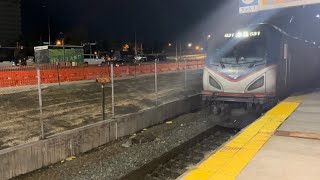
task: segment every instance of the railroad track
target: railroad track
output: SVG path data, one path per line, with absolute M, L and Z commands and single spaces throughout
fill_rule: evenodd
M 179 146 L 159 157 L 148 163 L 142 167 L 121 178 L 123 180 L 172 180 L 177 178 L 189 169 L 196 165 L 198 163 L 207 155 L 219 147 L 228 140 L 240 130 L 236 129 L 227 128 L 219 126 L 215 126 Z

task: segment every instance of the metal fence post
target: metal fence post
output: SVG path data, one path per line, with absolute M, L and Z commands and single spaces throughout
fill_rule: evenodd
M 115 119 L 115 107 L 114 92 L 114 66 L 112 62 L 111 65 L 111 86 L 112 92 L 111 97 L 112 95 L 112 119 Z M 115 138 L 118 139 L 118 125 L 116 120 L 115 123 Z
M 61 85 L 60 78 L 59 65 L 59 61 L 57 65 L 57 71 L 58 79 L 59 87 Z
M 135 69 L 135 80 L 137 76 L 137 67 L 136 63 L 134 63 Z
M 158 84 L 157 79 L 158 81 L 157 72 L 157 58 L 155 61 L 155 96 L 156 106 L 158 106 Z
M 106 120 L 105 115 L 105 84 L 103 83 L 101 83 L 102 98 L 102 121 Z
M 63 49 L 63 57 L 64 59 L 62 60 L 66 62 L 66 57 L 65 50 L 65 46 L 64 37 L 62 41 Z
M 115 118 L 115 109 L 114 94 L 114 67 L 112 62 L 111 65 L 111 82 L 112 96 L 112 118 Z
M 187 90 L 187 63 L 185 58 L 184 57 L 185 66 L 184 70 L 185 68 L 185 90 Z
M 40 117 L 41 133 L 41 139 L 44 139 L 45 138 L 44 134 L 44 130 L 43 115 L 43 111 L 42 106 L 43 108 L 42 98 L 41 83 L 41 76 L 40 69 L 41 68 L 37 67 L 37 71 L 38 83 L 38 87 L 39 103 Z

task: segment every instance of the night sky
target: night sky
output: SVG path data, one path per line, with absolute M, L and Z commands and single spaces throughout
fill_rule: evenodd
M 45 3 L 49 10 L 49 14 L 51 22 L 52 34 L 56 36 L 59 32 L 70 33 L 80 37 L 93 40 L 102 39 L 116 40 L 123 39 L 134 39 L 135 30 L 139 39 L 143 41 L 150 41 L 157 40 L 162 41 L 180 39 L 197 39 L 200 34 L 195 30 L 195 26 L 215 10 L 222 0 L 152 0 L 22 0 L 23 24 L 23 32 L 29 36 L 37 37 L 43 33 L 43 38 L 47 37 L 47 9 L 43 7 Z
M 315 17 L 320 11 L 319 5 L 293 8 L 242 15 L 238 14 L 238 0 L 148 0 L 22 0 L 22 8 L 23 30 L 24 36 L 30 39 L 40 39 L 41 36 L 44 41 L 48 38 L 47 22 L 49 14 L 53 41 L 61 31 L 72 39 L 80 41 L 87 40 L 132 41 L 136 30 L 138 41 L 146 43 L 150 42 L 159 41 L 165 42 L 178 40 L 183 41 L 198 41 L 204 38 L 208 34 L 214 35 L 235 27 L 263 21 L 273 21 L 286 30 L 296 35 L 306 35 L 308 39 L 316 39 L 320 41 L 318 33 L 320 29 L 320 18 Z

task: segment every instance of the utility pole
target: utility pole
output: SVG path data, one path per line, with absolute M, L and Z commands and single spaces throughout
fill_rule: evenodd
M 156 106 L 158 106 L 158 77 L 157 72 L 158 74 L 157 69 L 157 63 L 158 59 L 156 59 L 155 62 L 155 71 L 154 69 L 155 73 L 155 96 Z
M 182 46 L 180 41 L 179 45 L 180 43 L 180 60 L 182 57 Z
M 66 61 L 65 47 L 64 37 L 62 41 L 63 49 L 63 53 L 64 61 Z
M 51 45 L 51 30 L 50 19 L 50 15 L 49 4 L 48 0 L 44 0 L 42 3 L 42 7 L 45 8 L 47 8 L 47 20 L 48 36 L 48 45 Z
M 176 41 L 176 61 L 178 61 L 178 41 Z
M 49 12 L 48 12 L 48 44 L 49 44 L 49 46 L 51 45 L 51 27 L 50 27 L 50 16 L 49 16 Z M 49 10 L 48 10 L 49 11 Z
M 64 35 L 61 31 L 59 34 L 59 36 L 60 36 L 62 40 L 60 41 L 62 41 L 63 53 L 63 61 L 65 62 L 66 61 L 65 57 L 66 59 L 65 48 L 65 40 Z
M 137 56 L 137 39 L 136 30 L 135 33 L 135 56 Z

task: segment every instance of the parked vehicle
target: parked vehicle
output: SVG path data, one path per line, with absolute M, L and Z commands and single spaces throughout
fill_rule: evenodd
M 87 65 L 104 65 L 106 64 L 106 60 L 103 58 L 95 54 L 85 54 L 84 57 L 84 63 Z

